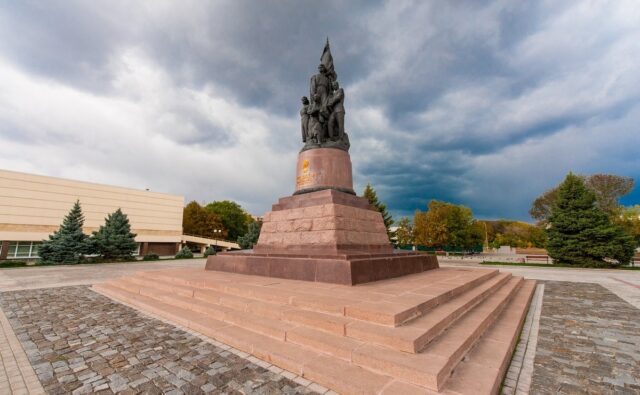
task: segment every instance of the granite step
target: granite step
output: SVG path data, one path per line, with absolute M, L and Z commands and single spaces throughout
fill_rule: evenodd
M 398 326 L 419 317 L 435 307 L 487 281 L 498 274 L 497 270 L 478 269 L 467 272 L 467 276 L 461 276 L 464 270 L 437 269 L 430 272 L 430 276 L 413 275 L 402 277 L 403 281 L 399 283 L 394 279 L 384 281 L 385 284 L 371 283 L 355 287 L 338 286 L 331 284 L 321 284 L 311 288 L 301 281 L 274 279 L 252 276 L 229 274 L 221 281 L 207 281 L 207 273 L 197 277 L 184 279 L 179 276 L 172 276 L 171 271 L 143 272 L 139 275 L 152 281 L 159 281 L 166 287 L 172 283 L 186 286 L 184 292 L 188 293 L 190 289 L 209 289 L 226 294 L 267 302 L 293 305 L 304 309 L 328 314 L 341 315 L 360 320 L 382 325 Z M 360 288 L 372 291 L 363 293 Z M 413 284 L 408 293 L 406 287 Z
M 288 342 L 284 343 L 274 341 L 266 337 L 259 338 L 249 335 L 245 337 L 246 341 L 238 342 L 237 338 L 244 335 L 241 328 L 225 327 L 220 330 L 220 337 L 230 344 L 234 343 L 238 346 L 243 346 L 247 349 L 248 341 L 251 341 L 251 351 L 247 351 L 259 358 L 311 380 L 346 395 L 365 394 L 375 394 L 380 392 L 393 378 L 385 374 L 377 373 L 331 356 L 318 353 L 311 349 Z
M 271 303 L 233 295 L 226 294 L 227 287 L 217 287 L 221 291 L 182 285 L 151 272 L 144 276 L 136 276 L 120 281 L 139 292 L 170 304 L 174 303 L 187 308 L 191 303 L 192 297 L 205 303 L 194 302 L 192 308 L 217 319 L 224 320 L 228 310 L 215 305 L 219 305 L 238 311 L 250 311 L 265 319 L 262 333 L 272 336 L 282 336 L 282 330 L 273 328 L 284 327 L 276 322 L 281 321 L 304 326 L 340 335 L 346 335 L 365 341 L 369 341 L 409 352 L 418 352 L 451 322 L 506 279 L 507 275 L 498 275 L 492 271 L 476 277 L 473 281 L 485 280 L 481 285 L 435 308 L 433 312 L 395 330 L 391 327 L 386 327 L 341 316 L 337 310 L 344 304 L 342 299 L 338 298 L 305 295 L 304 298 L 292 297 L 290 305 Z M 254 323 L 255 319 L 248 319 L 248 325 L 259 326 L 260 322 Z M 458 283 L 468 284 L 465 278 Z M 319 311 L 307 310 L 314 307 Z M 329 310 L 335 314 L 322 312 Z
M 208 315 L 221 320 L 228 320 L 229 314 L 232 310 L 251 313 L 247 315 L 260 317 L 259 322 L 263 322 L 265 326 L 265 333 L 273 334 L 273 328 L 279 326 L 274 324 L 281 321 L 291 324 L 302 325 L 343 336 L 345 332 L 346 325 L 354 321 L 345 317 L 332 315 L 308 310 L 302 310 L 290 305 L 282 305 L 243 298 L 206 289 L 193 289 L 193 297 L 187 297 L 180 295 L 166 292 L 166 284 L 156 287 L 159 283 L 150 281 L 146 279 L 135 280 L 129 279 L 122 279 L 111 283 L 115 286 L 137 293 L 154 298 L 165 303 L 192 310 Z M 183 290 L 182 294 L 189 293 Z
M 194 287 L 180 285 L 172 282 L 163 281 L 158 279 L 148 278 L 144 276 L 135 275 L 127 278 L 127 281 L 135 283 L 143 287 L 148 287 L 162 290 L 170 293 L 174 293 L 183 296 L 192 297 L 194 293 Z
M 187 309 L 178 308 L 149 297 L 129 292 L 109 284 L 98 284 L 93 286 L 93 289 L 115 299 L 138 307 L 184 326 L 202 333 L 245 352 L 253 354 L 282 368 L 301 374 L 303 366 L 312 358 L 316 357 L 318 354 L 312 351 L 293 344 L 286 344 L 283 339 L 278 339 L 258 333 L 244 327 L 245 321 L 240 326 L 207 317 L 203 319 L 201 315 Z
M 283 312 L 282 319 L 288 322 L 294 323 L 316 329 L 320 331 L 331 333 L 340 336 L 345 336 L 346 332 L 346 327 L 354 321 L 346 317 L 327 314 L 308 310 L 296 309 L 290 309 Z
M 535 280 L 525 280 L 523 285 L 494 323 L 489 327 L 483 336 L 455 369 L 445 386 L 446 389 L 457 393 L 497 394 L 517 343 L 530 303 L 535 291 L 536 284 Z
M 206 335 L 289 371 L 315 381 L 324 386 L 335 389 L 344 394 L 378 393 L 388 382 L 394 380 L 387 375 L 376 373 L 331 356 L 319 353 L 310 348 L 260 334 L 244 327 L 244 323 L 240 326 L 204 317 L 189 310 L 168 305 L 155 299 L 128 291 L 110 284 L 96 284 L 93 289 L 110 297 L 138 307 Z
M 378 394 L 395 379 L 384 373 L 376 373 L 353 364 L 328 356 L 320 356 L 311 360 L 305 367 L 303 373 L 303 377 L 317 382 L 342 394 Z
M 480 285 L 438 306 L 426 314 L 400 327 L 391 327 L 372 324 L 368 322 L 356 321 L 346 326 L 346 336 L 385 347 L 411 353 L 418 353 L 431 341 L 466 312 L 498 290 L 510 280 L 512 276 L 508 273 L 501 273 L 484 282 Z
M 206 289 L 219 292 L 226 294 L 257 300 L 283 304 L 291 304 L 291 297 L 305 295 L 289 289 L 285 290 L 276 289 L 272 286 L 277 284 L 282 280 L 256 276 L 248 276 L 229 273 L 216 272 L 214 279 L 210 279 L 210 272 L 202 271 L 197 278 L 183 278 L 181 271 L 179 276 L 172 275 L 174 271 L 167 270 L 163 271 L 140 272 L 138 276 L 167 283 L 173 283 L 197 289 Z M 291 281 L 297 283 L 300 281 Z
M 300 326 L 287 332 L 286 341 L 310 348 L 322 353 L 326 354 L 348 361 L 352 361 L 352 354 L 354 350 L 362 346 L 364 343 L 354 339 L 317 330 L 309 327 Z
M 155 314 L 161 317 L 187 327 L 191 327 L 189 322 L 196 322 L 201 321 L 202 315 L 198 313 L 186 310 L 157 300 L 147 296 L 132 292 L 106 282 L 105 284 L 97 284 L 93 286 L 94 290 L 107 295 L 115 299 L 141 308 L 145 311 Z M 215 322 L 211 322 L 212 327 L 229 325 L 221 322 L 217 326 Z
M 268 303 L 274 307 L 289 305 L 285 303 L 269 302 L 263 302 L 257 299 L 249 297 L 241 296 L 236 293 L 227 293 L 227 286 L 205 287 L 203 286 L 187 285 L 183 282 L 177 281 L 172 281 L 170 278 L 150 272 L 151 273 L 142 273 L 127 279 L 149 289 L 160 289 L 169 292 L 169 293 L 187 297 L 192 297 L 198 300 L 214 304 L 218 304 L 239 310 L 246 310 L 249 305 L 257 303 Z
M 220 282 L 195 271 L 173 276 L 165 271 L 143 273 L 93 286 L 97 291 L 187 327 L 342 393 L 408 394 L 413 393 L 434 394 L 474 380 L 469 367 L 475 367 L 482 358 L 492 360 L 486 363 L 486 388 L 502 380 L 502 365 L 509 359 L 530 299 L 523 296 L 535 283 L 495 271 L 451 269 L 431 272 L 428 276 L 415 276 L 352 287 L 319 286 L 289 281 L 270 282 L 245 276 L 220 274 Z M 397 327 L 344 315 L 358 293 L 367 301 L 394 299 L 418 305 L 427 298 L 438 297 L 440 302 L 425 309 L 423 314 Z M 494 358 L 487 352 L 492 346 L 499 350 Z M 366 335 L 352 337 L 362 326 Z M 498 321 L 507 330 L 495 330 Z M 402 292 L 403 285 L 410 292 Z M 271 298 L 264 298 L 269 294 L 276 294 Z
M 179 291 L 181 295 L 193 295 L 194 298 L 216 304 L 220 304 L 239 310 L 250 310 L 258 315 L 268 318 L 280 319 L 286 321 L 311 326 L 318 329 L 344 335 L 345 331 L 345 326 L 354 320 L 343 316 L 343 305 L 352 302 L 346 300 L 320 294 L 305 294 L 297 293 L 290 297 L 287 304 L 281 303 L 265 302 L 255 297 L 262 293 L 255 290 L 248 292 L 239 291 L 243 286 L 227 285 L 216 290 L 196 287 L 174 283 L 166 277 L 154 275 L 153 272 L 149 275 L 135 278 L 134 282 L 142 286 L 157 288 L 169 291 Z M 266 293 L 271 290 L 261 290 Z M 234 294 L 227 294 L 230 290 Z M 245 296 L 236 296 L 240 294 Z
M 140 285 L 129 280 L 129 278 L 121 278 L 123 279 L 111 280 L 101 285 L 108 285 L 112 287 L 116 287 L 128 292 L 135 294 L 139 294 L 140 289 Z
M 164 285 L 156 288 L 144 281 L 126 281 L 121 280 L 113 282 L 106 283 L 110 285 L 125 282 L 129 282 L 135 284 L 146 284 L 139 289 L 139 295 L 152 299 L 165 305 L 191 312 L 205 315 L 218 320 L 245 328 L 257 333 L 277 339 L 285 340 L 287 330 L 293 329 L 296 325 L 288 322 L 284 322 L 276 318 L 272 318 L 264 316 L 257 316 L 247 311 L 247 304 L 237 302 L 238 297 L 224 295 L 218 300 L 219 304 L 210 303 L 206 301 L 192 297 L 188 297 L 178 294 L 165 293 Z M 248 303 L 255 302 L 247 299 Z
M 365 301 L 354 305 L 346 306 L 345 315 L 354 318 L 369 322 L 391 326 L 399 326 L 418 318 L 437 306 L 485 282 L 499 274 L 497 270 L 481 271 L 471 278 L 464 278 L 457 281 L 455 277 L 441 282 L 437 281 L 431 284 L 425 284 L 421 288 L 395 295 L 393 284 L 385 289 L 379 290 L 380 294 L 385 295 L 385 291 L 391 293 L 382 301 Z M 399 283 L 401 289 L 407 285 Z
M 397 378 L 426 388 L 435 391 L 441 390 L 450 374 L 466 353 L 475 343 L 490 324 L 494 321 L 522 284 L 522 278 L 512 278 L 505 286 L 485 300 L 462 318 L 454 323 L 450 328 L 419 354 L 411 354 L 400 351 L 392 350 L 370 343 L 354 350 L 352 354 L 352 363 L 379 372 L 383 372 Z

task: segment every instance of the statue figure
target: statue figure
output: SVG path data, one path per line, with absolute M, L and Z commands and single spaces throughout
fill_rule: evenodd
M 334 81 L 332 85 L 333 91 L 331 96 L 328 101 L 327 106 L 331 108 L 331 113 L 328 122 L 328 136 L 333 140 L 341 140 L 344 135 L 344 119 L 345 115 L 344 102 L 344 93 L 343 89 L 339 87 L 338 81 Z
M 318 144 L 322 143 L 324 140 L 324 132 L 326 120 L 326 112 L 323 108 L 321 101 L 321 97 L 318 93 L 313 96 L 313 101 L 308 109 L 308 113 L 310 117 L 308 126 L 309 132 L 309 136 L 311 137 L 312 141 Z
M 307 142 L 308 134 L 309 115 L 308 113 L 309 101 L 307 97 L 303 96 L 301 100 L 303 105 L 300 111 L 301 121 L 302 142 Z
M 328 38 L 321 56 L 321 62 L 318 67 L 318 73 L 310 78 L 310 98 L 302 97 L 303 106 L 300 111 L 302 135 L 305 144 L 302 150 L 318 148 L 335 148 L 348 151 L 350 147 L 349 139 L 344 127 L 345 112 L 344 103 L 344 92 L 337 81 L 337 75 L 335 71 Z
M 313 98 L 316 94 L 320 95 L 320 102 L 322 106 L 326 106 L 326 102 L 330 91 L 331 82 L 327 74 L 327 70 L 324 64 L 321 63 L 318 67 L 318 74 L 311 77 L 310 86 L 310 97 Z

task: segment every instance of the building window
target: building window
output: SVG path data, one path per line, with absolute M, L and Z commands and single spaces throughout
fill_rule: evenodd
M 141 244 L 143 243 L 137 243 L 137 247 L 135 251 L 134 249 L 133 256 L 139 256 L 140 254 Z
M 26 258 L 38 258 L 38 248 L 41 242 L 23 241 L 13 241 L 9 243 L 7 254 L 7 259 Z

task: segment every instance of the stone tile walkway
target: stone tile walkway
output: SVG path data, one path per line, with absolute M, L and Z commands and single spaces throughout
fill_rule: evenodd
M 8 292 L 0 293 L 0 306 L 5 312 L 45 391 L 50 394 L 122 393 L 177 394 L 217 393 L 234 394 L 300 394 L 313 393 L 307 381 L 300 383 L 285 377 L 286 372 L 278 373 L 259 365 L 259 359 L 253 362 L 229 351 L 229 347 L 214 345 L 169 324 L 145 316 L 133 309 L 117 303 L 82 286 Z
M 554 282 L 545 283 L 545 293 L 530 393 L 535 394 L 640 394 L 640 310 L 634 307 L 600 285 L 584 283 Z
M 158 270 L 172 268 L 204 268 L 206 259 L 197 259 L 146 261 L 119 263 L 68 265 L 59 265 L 19 268 L 8 268 L 0 269 L 0 290 L 5 291 L 80 285 L 90 285 L 104 282 L 110 279 L 134 274 L 138 271 Z
M 529 309 L 522 331 L 503 384 L 501 395 L 523 395 L 529 393 L 534 365 L 534 359 L 536 354 L 540 319 L 543 302 L 545 284 L 538 284 Z
M 38 395 L 45 393 L 24 351 L 14 333 L 6 317 L 0 309 L 0 394 L 29 394 Z
M 623 276 L 618 275 L 616 276 L 608 276 L 608 278 L 615 281 L 615 283 L 603 283 L 602 286 L 603 286 L 624 300 L 638 309 L 640 309 L 640 284 L 625 280 L 622 278 Z

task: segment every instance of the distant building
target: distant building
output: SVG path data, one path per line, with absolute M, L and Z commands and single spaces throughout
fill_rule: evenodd
M 90 183 L 9 171 L 0 170 L 0 259 L 21 259 L 36 258 L 39 243 L 58 228 L 76 200 L 79 200 L 85 217 L 84 232 L 89 234 L 104 224 L 105 217 L 119 208 L 128 215 L 133 233 L 137 233 L 136 240 L 139 244 L 137 253 L 141 255 L 151 252 L 161 255 L 175 255 L 183 241 L 182 232 L 182 221 L 184 202 L 183 196 Z

